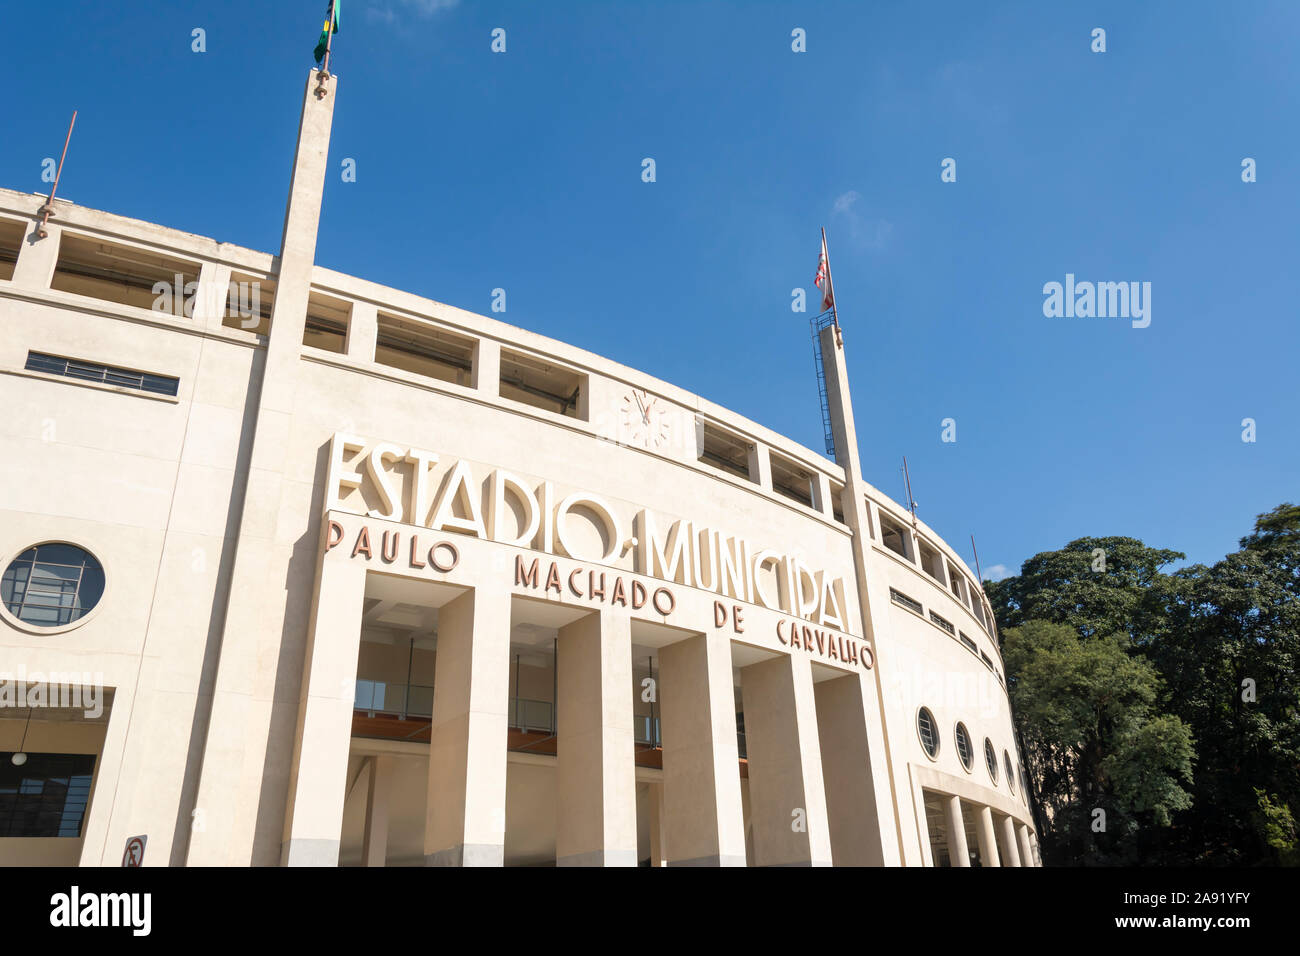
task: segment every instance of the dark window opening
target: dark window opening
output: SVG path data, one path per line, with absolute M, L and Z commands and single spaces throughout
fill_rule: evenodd
M 697 459 L 739 477 L 750 480 L 749 455 L 750 446 L 748 442 L 709 423 L 701 421 L 699 425 Z
M 472 386 L 473 364 L 475 341 L 432 325 L 381 314 L 378 318 L 375 356 L 374 361 L 379 364 L 458 385 Z
M 586 376 L 571 370 L 522 353 L 502 349 L 500 363 L 500 396 L 537 408 L 575 418 L 584 418 L 581 402 Z
M 350 303 L 312 291 L 309 296 L 303 339 L 303 345 L 341 354 L 345 352 L 351 309 Z
M 813 505 L 812 486 L 812 477 L 809 472 L 796 463 L 770 451 L 769 456 L 773 490 L 782 495 L 809 507 Z
M 80 837 L 89 797 L 96 756 L 90 755 L 31 753 L 22 766 L 13 766 L 13 752 L 0 752 L 0 837 L 38 838 L 53 837 Z
M 19 252 L 26 233 L 26 225 L 22 221 L 6 219 L 0 219 L 0 280 L 12 280 Z
M 199 267 L 197 263 L 136 248 L 104 242 L 95 239 L 63 233 L 50 289 L 161 312 L 178 317 L 189 317 L 196 296 Z
M 25 369 L 76 379 L 172 396 L 177 395 L 179 382 L 177 378 L 121 368 L 112 366 L 29 351 Z

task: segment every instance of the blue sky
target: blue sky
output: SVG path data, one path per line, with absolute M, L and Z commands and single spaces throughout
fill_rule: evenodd
M 444 0 L 346 0 L 334 64 L 340 82 L 318 254 L 320 264 L 489 315 L 492 288 L 507 289 L 507 321 L 601 353 L 696 392 L 820 451 L 820 427 L 806 314 L 791 313 L 791 289 L 812 287 L 821 225 L 829 236 L 866 476 L 900 502 L 906 453 L 920 515 L 970 560 L 968 534 L 975 533 L 986 574 L 1083 535 L 1127 534 L 1210 563 L 1234 547 L 1257 513 L 1299 497 L 1297 267 L 1300 257 L 1300 4 L 996 4 L 448 2 Z M 57 155 L 72 108 L 81 110 L 60 194 L 79 203 L 271 252 L 278 246 L 303 85 L 326 5 L 320 0 L 173 2 L 9 4 L 1 46 L 9 94 L 1 123 L 0 186 L 42 192 L 41 159 Z M 1044 318 L 1044 283 L 1078 280 L 1151 282 L 1151 326 L 1135 330 L 1126 319 Z M 489 51 L 493 27 L 506 29 L 506 53 Z M 1242 158 L 1256 159 L 1258 182 L 1241 182 Z M 957 160 L 957 182 L 940 182 L 943 158 Z M 807 53 L 791 52 L 792 29 L 806 30 Z M 657 182 L 641 182 L 642 158 L 655 159 Z M 1106 53 L 1091 52 L 1093 28 L 1106 29 Z M 191 52 L 193 28 L 206 30 L 206 53 Z M 343 159 L 356 160 L 357 182 L 341 181 Z M 1242 419 L 1256 420 L 1257 441 L 1242 442 Z M 941 441 L 943 419 L 956 419 L 956 442 Z

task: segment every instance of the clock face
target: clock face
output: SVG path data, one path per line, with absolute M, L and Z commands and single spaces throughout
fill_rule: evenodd
M 649 449 L 662 447 L 667 443 L 669 430 L 667 410 L 657 397 L 651 396 L 644 390 L 633 388 L 625 394 L 621 410 L 624 432 L 630 444 Z

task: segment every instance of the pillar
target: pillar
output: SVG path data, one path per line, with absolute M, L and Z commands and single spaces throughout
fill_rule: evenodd
M 944 803 L 947 843 L 951 867 L 970 867 L 970 859 L 960 798 L 956 796 L 941 797 Z
M 280 862 L 292 866 L 337 866 L 343 817 L 366 574 L 364 564 L 350 562 L 341 550 L 320 557 L 299 706 L 298 731 L 294 743 Z M 234 759 L 234 752 L 245 746 L 243 737 L 229 734 L 229 724 L 216 724 L 211 727 L 205 752 L 223 762 Z M 220 807 L 206 810 L 209 829 Z M 217 817 L 223 828 L 231 824 L 227 816 Z
M 374 303 L 362 301 L 354 301 L 350 313 L 345 343 L 345 352 L 350 360 L 369 363 L 375 360 L 377 337 L 377 308 Z
M 500 386 L 500 362 L 501 352 L 500 343 L 490 339 L 480 338 L 475 349 L 473 373 L 471 384 L 474 388 L 488 395 L 495 396 L 499 394 Z
M 810 661 L 805 656 L 784 655 L 744 667 L 741 674 L 747 748 L 751 822 L 754 832 L 754 864 L 758 866 L 783 865 L 830 866 L 831 845 L 817 728 L 817 716 Z
M 886 863 L 884 834 L 878 821 L 876 776 L 869 737 L 869 709 L 875 706 L 874 697 L 867 699 L 874 686 L 866 676 L 847 674 L 814 684 L 819 742 L 832 855 L 836 865 L 859 866 L 880 866 Z M 883 797 L 889 798 L 886 784 Z M 896 851 L 892 862 L 898 864 Z
M 999 822 L 999 844 L 1002 860 L 1002 865 L 1010 867 L 1017 867 L 1021 866 L 1017 845 L 1017 840 L 1014 829 L 1014 821 L 1008 816 L 1002 816 Z
M 655 867 L 661 867 L 666 866 L 666 858 L 664 852 L 663 827 L 663 787 L 661 783 L 655 782 L 649 784 L 649 819 L 650 841 L 650 866 Z
M 664 787 L 663 799 L 664 849 L 669 865 L 744 866 L 746 862 L 736 734 L 734 692 L 729 639 L 720 634 L 694 636 L 664 647 L 660 655 L 660 688 Z
M 559 629 L 557 665 L 557 787 L 558 809 L 556 848 L 557 866 L 636 866 L 637 860 L 636 789 L 633 733 L 632 674 L 630 616 L 610 610 L 599 610 Z
M 980 858 L 982 866 L 989 867 L 997 867 L 1001 865 L 997 847 L 996 834 L 991 809 L 986 806 L 981 806 L 978 812 L 977 823 L 977 833 Z
M 426 864 L 436 866 L 502 866 L 504 854 L 509 676 L 510 597 L 507 591 L 481 586 L 448 602 L 439 612 L 425 838 Z
M 1016 824 L 1016 830 L 1019 841 L 1019 848 L 1022 865 L 1028 867 L 1034 866 L 1034 857 L 1029 835 L 1029 830 L 1027 826 L 1023 824 Z
M 362 864 L 367 867 L 384 867 L 386 863 L 389 822 L 389 798 L 392 779 L 394 757 L 377 755 L 369 758 L 369 776 L 367 790 L 366 814 L 363 833 Z
M 52 217 L 47 227 L 47 236 L 43 239 L 36 238 L 40 226 L 39 219 L 27 224 L 27 230 L 19 249 L 12 279 L 12 285 L 29 289 L 48 289 L 56 266 L 61 237 L 61 229 Z
M 772 489 L 771 467 L 768 447 L 761 443 L 755 443 L 749 446 L 747 462 L 750 480 L 768 490 Z
M 277 763 L 266 755 L 284 744 L 286 715 L 277 697 L 276 668 L 266 664 L 284 656 L 284 642 L 298 643 L 302 636 L 266 624 L 285 615 L 287 592 L 268 587 L 268 582 L 282 582 L 289 576 L 295 542 L 303 538 L 313 518 L 297 517 L 296 508 L 281 508 L 289 430 L 293 412 L 338 78 L 327 79 L 325 97 L 316 97 L 317 71 L 311 70 L 306 84 L 276 280 L 277 286 L 259 390 L 250 389 L 257 402 L 247 473 L 238 476 L 231 500 L 241 501 L 235 554 L 227 591 L 229 598 L 221 636 L 196 804 L 206 815 L 206 828 L 191 832 L 187 860 L 190 865 L 246 865 L 270 862 L 273 838 L 282 831 L 274 808 L 283 785 L 267 768 Z M 295 800 L 291 778 L 287 800 Z

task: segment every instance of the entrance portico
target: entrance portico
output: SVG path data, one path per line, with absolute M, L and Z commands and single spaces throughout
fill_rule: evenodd
M 879 855 L 877 827 L 852 824 L 854 795 L 874 790 L 865 724 L 874 684 L 863 665 L 871 656 L 862 639 L 822 629 L 794 646 L 799 627 L 777 609 L 733 605 L 722 620 L 714 593 L 556 556 L 559 579 L 574 584 L 557 596 L 518 571 L 527 549 L 330 511 L 322 523 L 321 556 L 283 857 L 289 866 L 425 862 L 429 865 L 573 864 L 630 866 L 647 859 L 672 865 L 829 865 L 838 852 L 848 861 Z M 606 606 L 586 585 L 593 573 L 623 580 L 627 605 Z M 845 648 L 842 666 L 815 658 L 818 639 Z M 415 779 L 424 782 L 422 827 L 409 817 Z M 832 766 L 835 796 L 828 802 L 823 760 Z M 419 827 L 422 855 L 408 845 Z

